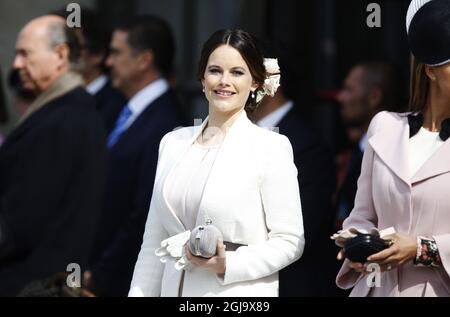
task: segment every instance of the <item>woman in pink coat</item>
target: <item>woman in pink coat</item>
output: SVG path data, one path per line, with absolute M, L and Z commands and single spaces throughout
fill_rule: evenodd
M 389 248 L 368 257 L 366 264 L 356 263 L 345 260 L 337 278 L 337 286 L 347 289 L 354 286 L 351 296 L 450 296 L 450 138 L 450 53 L 450 31 L 447 26 L 450 21 L 450 2 L 446 0 L 413 0 L 408 11 L 407 20 L 408 38 L 413 56 L 411 112 L 407 114 L 380 112 L 373 120 L 368 131 L 368 142 L 363 160 L 354 209 L 344 224 L 344 230 L 354 228 L 363 231 L 380 230 L 393 227 L 396 233 L 389 236 L 394 242 Z M 374 274 L 368 274 L 372 263 L 376 263 L 379 270 L 378 283 L 373 283 Z M 346 255 L 341 251 L 337 258 L 342 259 Z

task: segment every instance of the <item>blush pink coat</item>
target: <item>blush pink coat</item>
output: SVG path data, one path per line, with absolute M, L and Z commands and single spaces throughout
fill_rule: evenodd
M 354 208 L 348 219 L 343 224 L 344 229 L 353 228 L 369 230 L 373 228 L 383 229 L 393 227 L 399 233 L 414 236 L 432 237 L 436 240 L 443 265 L 441 268 L 423 267 L 414 266 L 412 261 L 390 271 L 381 273 L 380 287 L 369 287 L 365 277 L 349 268 L 347 259 L 343 264 L 336 280 L 338 286 L 345 289 L 354 288 L 350 296 L 450 296 L 450 137 L 413 176 L 409 174 L 409 128 L 407 114 L 381 112 L 374 117 L 368 131 L 368 143 L 365 150 Z

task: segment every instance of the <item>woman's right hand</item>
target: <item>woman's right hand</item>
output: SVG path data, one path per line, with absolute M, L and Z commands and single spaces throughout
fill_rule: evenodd
M 350 268 L 359 273 L 365 273 L 366 271 L 366 267 L 361 263 L 348 261 L 348 264 Z M 337 257 L 338 260 L 344 260 L 345 258 L 344 250 L 342 249 L 341 249 L 338 254 Z
M 217 246 L 217 254 L 211 258 L 207 259 L 193 255 L 190 251 L 188 245 L 185 246 L 185 250 L 187 258 L 190 262 L 196 266 L 202 267 L 207 269 L 212 272 L 219 275 L 224 275 L 226 270 L 226 253 L 225 246 L 222 240 L 219 240 Z

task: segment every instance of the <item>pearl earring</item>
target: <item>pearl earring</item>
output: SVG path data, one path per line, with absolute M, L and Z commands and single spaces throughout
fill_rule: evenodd
M 255 92 L 252 92 L 251 97 L 253 99 L 255 99 Z
M 202 90 L 203 92 L 204 93 L 205 93 L 205 89 L 204 86 Z

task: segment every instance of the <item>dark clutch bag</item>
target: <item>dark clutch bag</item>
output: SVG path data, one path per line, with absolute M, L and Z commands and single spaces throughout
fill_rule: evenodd
M 370 255 L 377 253 L 391 246 L 391 242 L 389 240 L 385 240 L 376 235 L 368 234 L 359 234 L 355 237 L 347 240 L 344 245 L 344 251 L 346 258 L 353 262 L 365 263 Z

